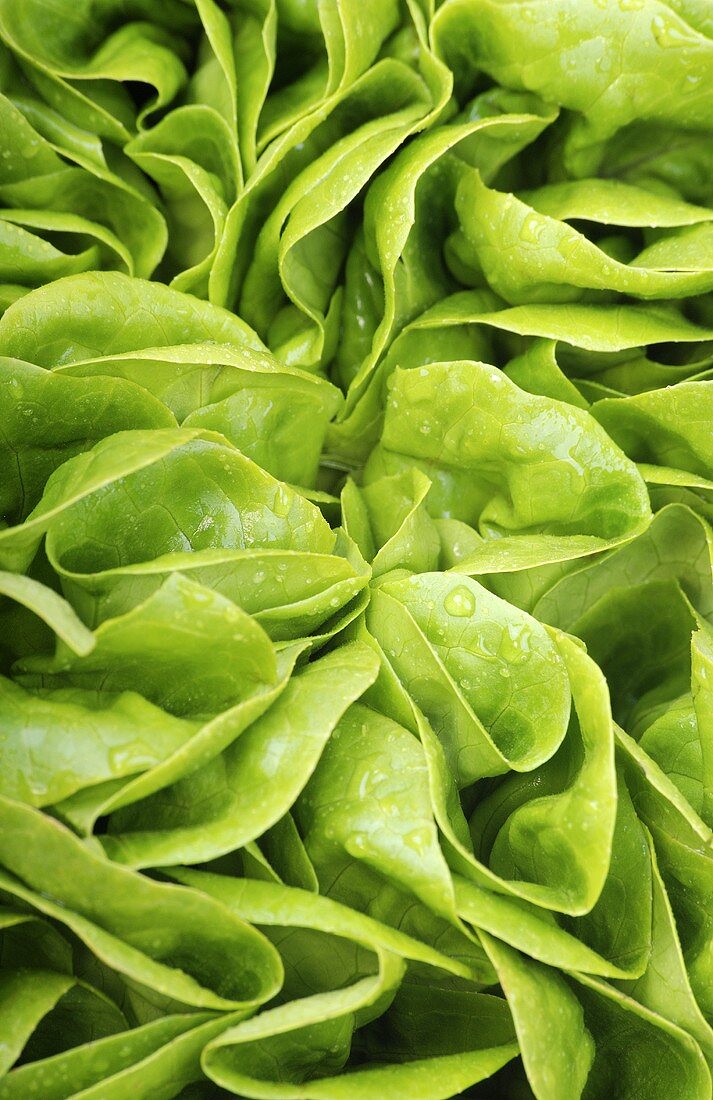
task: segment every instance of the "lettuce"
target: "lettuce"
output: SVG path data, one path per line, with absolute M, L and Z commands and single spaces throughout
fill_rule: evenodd
M 713 14 L 697 0 L 0 0 L 0 1100 L 204 1099 L 229 1095 L 269 1100 L 448 1100 L 453 1097 L 553 1100 L 712 1100 L 713 1079 Z

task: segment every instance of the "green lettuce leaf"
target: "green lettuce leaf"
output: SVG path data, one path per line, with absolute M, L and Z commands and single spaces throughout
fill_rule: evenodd
M 210 1100 L 228 1096 L 304 1100 L 713 1100 L 713 249 L 713 11 L 703 0 L 0 0 L 0 1100 Z

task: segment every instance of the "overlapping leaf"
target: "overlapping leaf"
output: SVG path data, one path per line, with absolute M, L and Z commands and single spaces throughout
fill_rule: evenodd
M 104 0 L 0 0 L 0 1100 L 251 1097 L 278 1100 L 447 1100 L 452 1096 L 588 1100 L 711 1100 L 713 1060 L 713 265 L 713 17 L 698 0 Z

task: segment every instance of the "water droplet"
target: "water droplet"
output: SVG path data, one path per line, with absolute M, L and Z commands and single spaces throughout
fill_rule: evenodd
M 405 845 L 422 856 L 427 849 L 429 840 L 429 831 L 425 828 L 421 829 L 416 829 L 404 835 L 403 839 Z
M 498 648 L 501 657 L 509 664 L 518 664 L 526 660 L 530 651 L 530 632 L 526 625 L 510 624 L 502 634 Z
M 471 617 L 475 609 L 475 598 L 472 592 L 464 585 L 459 585 L 449 592 L 444 601 L 444 607 L 447 613 L 456 617 Z
M 674 21 L 662 15 L 656 15 L 652 21 L 651 28 L 655 39 L 661 48 L 679 48 L 691 42 L 690 37 L 686 35 Z
M 545 229 L 545 224 L 542 219 L 535 214 L 532 214 L 525 218 L 520 230 L 519 236 L 522 241 L 531 244 L 538 244 Z
M 291 497 L 285 486 L 280 485 L 276 491 L 273 503 L 273 511 L 277 516 L 284 517 L 288 515 L 291 507 Z

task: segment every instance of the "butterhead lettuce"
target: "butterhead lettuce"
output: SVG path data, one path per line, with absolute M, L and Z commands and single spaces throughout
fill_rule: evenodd
M 230 1095 L 258 1100 L 713 1100 L 713 10 L 696 0 L 0 0 L 0 1100 L 209 1100 Z

